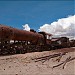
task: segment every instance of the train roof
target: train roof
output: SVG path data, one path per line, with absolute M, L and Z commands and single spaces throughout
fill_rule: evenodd
M 47 35 L 52 36 L 52 34 L 44 32 L 39 32 L 39 33 Z

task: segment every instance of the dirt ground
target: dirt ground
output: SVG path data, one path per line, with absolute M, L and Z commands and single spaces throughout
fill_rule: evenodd
M 66 63 L 66 65 L 65 65 L 63 70 L 63 64 L 57 67 L 53 68 L 53 66 L 54 66 L 61 63 L 67 59 L 65 58 L 69 58 L 67 57 L 71 56 L 71 58 L 75 57 L 75 48 L 64 48 L 66 49 L 62 49 L 51 51 L 37 52 L 32 53 L 20 54 L 14 55 L 4 56 L 0 56 L 0 75 L 75 75 L 75 59 Z M 43 60 L 36 62 L 35 63 L 36 59 L 37 58 L 42 57 L 50 55 L 55 54 L 62 52 L 63 52 L 63 50 L 67 52 L 68 52 L 65 56 L 64 54 L 60 60 L 60 62 L 59 62 L 55 60 L 59 58 L 59 57 L 52 58 L 48 60 L 43 63 Z

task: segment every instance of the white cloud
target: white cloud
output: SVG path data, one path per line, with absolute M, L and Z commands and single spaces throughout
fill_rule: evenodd
M 22 25 L 24 29 L 22 30 L 30 31 L 30 28 L 28 24 L 24 24 L 26 25 Z
M 50 24 L 45 24 L 42 26 L 41 26 L 39 30 L 42 31 L 52 34 L 54 34 L 52 35 L 56 37 L 57 35 L 58 37 L 61 36 L 65 36 L 70 38 L 74 38 L 75 36 L 75 15 L 71 16 L 70 16 L 66 18 L 58 19 L 58 21 L 56 22 L 54 22 Z

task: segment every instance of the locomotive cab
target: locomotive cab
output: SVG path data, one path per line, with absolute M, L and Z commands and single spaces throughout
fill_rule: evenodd
M 51 34 L 44 32 L 38 32 L 43 35 L 44 39 L 44 43 L 43 41 L 44 45 L 50 45 L 51 43 L 52 34 Z

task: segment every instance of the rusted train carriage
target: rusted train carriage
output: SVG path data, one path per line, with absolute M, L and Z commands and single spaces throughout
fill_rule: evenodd
M 43 32 L 36 32 L 33 30 L 28 31 L 22 30 L 21 30 L 7 26 L 3 25 L 0 25 L 0 54 L 9 54 L 22 53 L 33 52 L 37 51 L 50 50 L 55 49 L 68 47 L 75 46 L 75 41 L 69 41 L 69 38 L 65 37 L 62 37 L 58 38 L 55 40 L 52 38 L 50 37 L 53 35 Z
M 27 31 L 21 30 L 14 28 L 8 26 L 0 25 L 0 53 L 5 53 L 6 52 L 11 53 L 15 53 L 17 49 L 18 52 L 19 50 L 23 53 L 28 52 L 26 51 L 30 52 L 29 51 L 28 49 L 32 48 L 36 48 L 36 49 L 32 51 L 34 51 L 46 44 L 46 36 L 49 35 L 43 32 L 38 33 L 33 31 L 29 31 L 31 32 Z
M 69 38 L 65 37 L 60 37 L 58 38 L 53 38 L 51 41 L 51 46 L 54 48 L 52 49 L 57 49 L 70 47 L 70 45 Z

